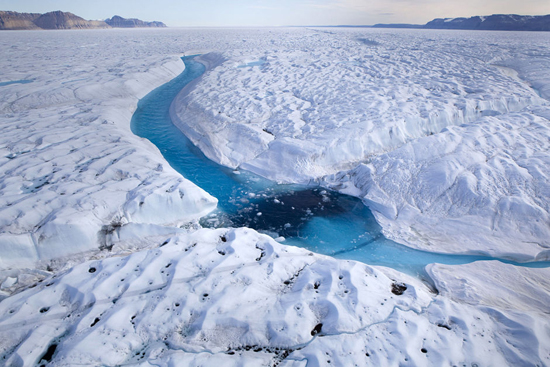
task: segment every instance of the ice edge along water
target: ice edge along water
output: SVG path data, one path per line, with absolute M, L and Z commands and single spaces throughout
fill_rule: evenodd
M 20 268 L 30 274 L 42 274 L 35 267 L 42 269 L 62 267 L 75 261 L 72 256 L 86 258 L 103 249 L 110 249 L 122 226 L 127 225 L 142 234 L 166 233 L 165 225 L 177 225 L 196 220 L 215 208 L 216 200 L 188 181 L 183 179 L 168 166 L 163 166 L 163 160 L 154 147 L 130 133 L 128 123 L 140 97 L 181 72 L 184 66 L 177 56 L 146 58 L 128 65 L 133 74 L 123 77 L 104 72 L 95 74 L 83 73 L 80 65 L 74 65 L 75 75 L 86 75 L 86 78 L 70 78 L 81 82 L 67 84 L 66 69 L 77 55 L 100 52 L 84 42 L 62 63 L 56 65 L 56 51 L 67 52 L 56 47 L 46 51 L 52 53 L 42 67 L 51 69 L 46 75 L 23 57 L 20 64 L 8 66 L 6 76 L 19 82 L 2 86 L 2 116 L 3 130 L 0 162 L 2 175 L 0 189 L 1 213 L 0 220 L 1 278 L 15 276 Z M 88 32 L 81 32 L 81 39 L 96 37 Z M 10 53 L 21 52 L 14 46 Z M 27 284 L 20 278 L 19 286 Z M 44 44 L 52 41 L 45 36 Z M 26 36 L 13 34 L 15 38 Z M 44 35 L 36 34 L 38 40 Z M 116 33 L 106 38 L 120 35 Z
M 173 120 L 211 160 L 232 167 L 240 167 L 283 182 L 321 181 L 330 187 L 362 198 L 372 209 L 386 236 L 419 249 L 452 253 L 481 253 L 520 261 L 549 259 L 550 213 L 546 173 L 550 165 L 544 152 L 548 151 L 548 102 L 538 96 L 547 96 L 549 60 L 545 55 L 544 34 L 538 42 L 541 51 L 533 52 L 528 43 L 519 45 L 515 39 L 499 48 L 497 44 L 487 44 L 483 36 L 462 41 L 454 35 L 420 35 L 405 46 L 390 37 L 378 37 L 378 44 L 365 49 L 356 45 L 362 38 L 349 37 L 346 47 L 328 45 L 329 53 L 306 47 L 291 51 L 271 50 L 255 54 L 268 61 L 261 67 L 240 68 L 235 66 L 252 59 L 238 55 L 218 64 L 191 93 L 178 96 L 173 108 Z M 517 69 L 521 78 L 505 73 L 494 65 L 505 65 Z M 466 50 L 455 45 L 472 44 Z M 437 43 L 435 38 L 450 38 Z
M 132 119 L 132 131 L 139 136 L 149 139 L 158 147 L 164 157 L 173 168 L 218 199 L 222 211 L 202 223 L 206 225 L 225 226 L 237 225 L 271 233 L 274 238 L 282 236 L 286 239 L 285 244 L 300 246 L 315 252 L 343 259 L 357 260 L 370 265 L 383 265 L 427 280 L 426 265 L 436 263 L 451 265 L 467 264 L 476 261 L 489 261 L 496 260 L 513 265 L 537 268 L 550 267 L 550 261 L 534 261 L 521 263 L 513 260 L 477 254 L 446 254 L 413 249 L 386 239 L 369 211 L 360 200 L 341 194 L 329 193 L 318 187 L 311 188 L 295 185 L 279 185 L 245 171 L 236 172 L 213 162 L 203 155 L 172 122 L 168 111 L 176 95 L 188 93 L 188 84 L 199 78 L 206 71 L 201 61 L 207 65 L 216 63 L 210 60 L 219 60 L 219 55 L 211 54 L 202 57 L 188 56 L 182 59 L 186 66 L 184 71 L 172 81 L 156 89 L 141 100 Z

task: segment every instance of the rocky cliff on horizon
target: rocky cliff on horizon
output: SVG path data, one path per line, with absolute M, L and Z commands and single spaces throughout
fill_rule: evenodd
M 39 27 L 33 23 L 42 14 L 36 13 L 21 13 L 10 11 L 0 11 L 0 29 L 10 29 L 14 30 L 31 29 L 39 29 Z
M 164 23 L 157 21 L 148 22 L 133 18 L 129 18 L 127 19 L 116 15 L 111 18 L 104 21 L 112 27 L 121 28 L 126 28 L 147 27 L 167 27 Z
M 468 18 L 437 18 L 423 25 L 405 24 L 377 24 L 372 27 L 379 28 L 409 28 L 432 29 L 479 30 L 524 31 L 550 31 L 550 15 L 530 16 L 526 16 L 511 14 L 495 14 L 488 16 L 475 16 Z
M 103 21 L 89 21 L 69 12 L 53 11 L 41 15 L 33 21 L 35 25 L 42 29 L 79 29 L 102 28 L 108 28 L 109 26 Z
M 69 12 L 55 11 L 43 14 L 35 13 L 21 13 L 10 11 L 0 11 L 0 30 L 25 30 L 42 29 L 46 30 L 57 29 L 88 29 L 111 28 L 155 27 L 167 27 L 163 22 L 145 22 L 138 19 L 126 19 L 119 16 L 115 16 L 105 21 L 97 20 L 86 20 L 76 15 Z

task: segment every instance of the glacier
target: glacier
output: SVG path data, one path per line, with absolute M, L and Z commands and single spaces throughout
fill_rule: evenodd
M 426 269 L 430 283 L 389 268 L 333 258 L 284 244 L 248 228 L 202 228 L 198 220 L 216 209 L 217 200 L 170 167 L 154 145 L 132 134 L 129 123 L 140 99 L 184 70 L 181 55 L 197 55 L 208 71 L 180 93 L 170 108 L 173 122 L 211 159 L 238 172 L 247 170 L 279 182 L 317 185 L 357 196 L 370 208 L 386 236 L 409 247 L 440 253 L 493 255 L 517 261 L 548 260 L 548 160 L 549 36 L 544 34 L 323 28 L 187 29 L 1 33 L 0 43 L 6 52 L 0 84 L 1 157 L 0 162 L 0 358 L 5 365 L 202 365 L 254 366 L 399 365 L 550 365 L 549 268 L 530 268 L 493 261 L 479 261 L 462 265 L 431 264 Z

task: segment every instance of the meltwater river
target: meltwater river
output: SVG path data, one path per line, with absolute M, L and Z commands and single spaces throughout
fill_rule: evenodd
M 550 267 L 550 262 L 518 263 L 486 256 L 442 254 L 415 250 L 394 242 L 384 237 L 370 210 L 357 198 L 337 193 L 318 187 L 306 187 L 294 185 L 280 185 L 244 171 L 235 171 L 212 162 L 201 153 L 172 122 L 169 113 L 170 105 L 178 93 L 190 82 L 204 74 L 205 66 L 190 57 L 184 57 L 185 71 L 173 80 L 154 90 L 141 100 L 131 122 L 132 131 L 139 136 L 148 139 L 157 146 L 169 164 L 181 174 L 220 200 L 217 211 L 200 221 L 204 227 L 248 227 L 275 237 L 285 237 L 284 244 L 303 247 L 315 252 L 343 259 L 357 260 L 372 265 L 382 265 L 422 278 L 426 277 L 425 266 L 432 263 L 461 264 L 484 260 L 496 260 L 520 266 L 535 267 Z

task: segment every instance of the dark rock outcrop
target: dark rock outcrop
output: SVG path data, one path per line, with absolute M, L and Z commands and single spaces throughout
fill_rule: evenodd
M 0 30 L 12 30 L 35 29 L 40 28 L 34 24 L 34 20 L 36 20 L 42 14 L 34 13 L 21 13 L 9 11 L 0 11 Z
M 40 15 L 34 22 L 35 25 L 42 29 L 81 29 L 104 28 L 110 28 L 104 21 L 89 21 L 84 19 L 69 12 L 55 11 Z
M 424 25 L 400 24 L 377 24 L 372 27 L 379 28 L 410 28 L 433 29 L 479 30 L 521 31 L 550 31 L 550 15 L 534 16 L 508 15 L 497 14 L 488 16 L 476 16 L 468 18 L 438 18 L 431 21 Z
M 56 11 L 43 14 L 35 13 L 21 13 L 10 11 L 0 11 L 0 30 L 21 30 L 44 29 L 50 30 L 53 29 L 79 29 L 116 28 L 156 27 L 167 27 L 163 22 L 145 22 L 138 19 L 126 19 L 119 16 L 115 16 L 105 21 L 87 20 L 69 12 Z
M 133 18 L 127 19 L 116 15 L 111 18 L 104 21 L 112 27 L 119 28 L 126 28 L 147 27 L 167 27 L 164 23 L 156 21 L 148 22 Z
M 474 30 L 496 30 L 519 31 L 550 31 L 550 15 L 540 16 L 531 16 L 509 15 L 497 14 L 488 16 L 476 16 L 468 18 L 457 18 L 435 19 L 427 23 L 423 28 L 432 29 L 451 29 Z

